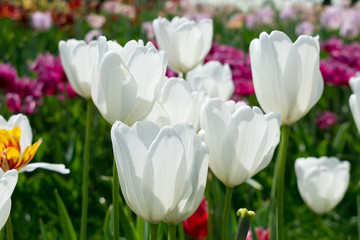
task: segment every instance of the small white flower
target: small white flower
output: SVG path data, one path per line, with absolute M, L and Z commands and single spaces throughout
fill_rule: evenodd
M 169 61 L 169 66 L 175 71 L 179 73 L 187 73 L 201 63 L 211 48 L 213 33 L 213 23 L 211 19 L 204 19 L 197 23 L 184 17 L 180 18 L 175 16 L 170 23 L 167 19 L 159 17 L 153 21 L 154 31 L 159 48 L 167 53 Z
M 230 68 L 228 64 L 223 65 L 217 61 L 210 61 L 205 64 L 197 66 L 196 68 L 191 71 L 187 73 L 186 77 L 188 82 L 190 86 L 194 91 L 199 89 L 204 88 L 209 97 L 214 98 L 218 98 L 225 101 L 230 99 L 234 92 L 234 85 L 232 77 L 232 73 Z
M 298 187 L 301 197 L 311 210 L 318 214 L 322 214 L 330 211 L 341 201 L 349 185 L 350 171 L 350 163 L 347 161 L 340 162 L 336 157 L 324 157 L 318 158 L 310 157 L 308 158 L 300 158 L 295 161 L 295 169 Z

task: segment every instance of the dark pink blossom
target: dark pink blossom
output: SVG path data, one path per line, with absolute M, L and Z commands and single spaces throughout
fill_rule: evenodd
M 47 95 L 60 95 L 66 93 L 67 89 L 68 88 L 63 86 L 68 82 L 67 78 L 62 66 L 61 62 L 60 57 L 51 54 L 47 52 L 38 56 L 30 66 L 30 69 L 37 74 L 37 81 L 42 83 L 43 87 L 42 92 Z
M 330 54 L 334 54 L 339 51 L 343 48 L 343 41 L 341 39 L 334 37 L 329 40 L 321 43 L 321 49 L 324 50 Z
M 9 63 L 7 64 L 0 63 L 0 88 L 6 88 L 12 85 L 16 79 L 17 77 L 17 72 L 15 68 L 10 64 Z
M 23 113 L 29 115 L 37 112 L 39 108 L 43 103 L 42 98 L 42 83 L 30 78 L 23 77 L 23 78 L 18 79 L 14 82 L 12 86 L 7 88 L 5 92 L 6 93 L 5 98 L 6 103 L 10 111 L 14 113 Z
M 320 70 L 322 74 L 325 83 L 332 85 L 348 86 L 350 77 L 354 76 L 355 75 L 357 71 L 353 68 L 348 65 L 337 60 L 332 58 L 328 58 L 330 59 L 325 59 L 320 61 Z
M 334 113 L 329 111 L 327 111 L 321 114 L 317 117 L 316 122 L 317 126 L 321 129 L 326 129 L 336 124 L 338 120 L 338 116 Z

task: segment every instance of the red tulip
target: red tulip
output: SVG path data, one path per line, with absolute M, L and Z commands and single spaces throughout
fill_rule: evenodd
M 197 239 L 201 239 L 207 237 L 208 235 L 208 210 L 207 201 L 203 198 L 198 208 L 194 213 L 194 214 L 187 219 L 183 221 L 183 224 L 184 230 L 187 236 L 193 238 Z

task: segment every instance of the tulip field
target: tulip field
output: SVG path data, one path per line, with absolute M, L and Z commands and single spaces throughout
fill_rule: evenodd
M 125 240 L 200 239 L 217 240 L 360 239 L 360 2 L 347 0 L 252 0 L 56 0 L 0 0 L 0 240 L 62 240 Z

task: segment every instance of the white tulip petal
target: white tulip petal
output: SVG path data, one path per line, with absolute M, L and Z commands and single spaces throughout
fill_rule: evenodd
M 11 208 L 11 200 L 10 198 L 2 205 L 0 205 L 0 230 L 2 230 L 2 229 L 6 223 L 8 218 L 10 214 Z
M 94 68 L 95 64 L 98 60 L 98 46 L 97 41 L 91 41 L 88 45 L 84 40 L 79 40 L 71 39 L 67 41 L 60 41 L 59 46 L 61 61 L 65 71 L 71 85 L 78 95 L 88 99 L 91 98 L 91 84 L 93 76 Z
M 69 174 L 70 172 L 70 170 L 66 168 L 64 164 L 54 164 L 42 162 L 38 162 L 36 163 L 30 163 L 26 165 L 19 170 L 19 173 L 26 172 L 31 172 L 39 168 L 46 169 L 48 170 L 57 172 L 61 174 Z
M 140 43 L 140 41 L 138 42 L 134 40 L 130 40 L 132 41 L 127 42 L 120 53 L 119 53 L 123 61 L 128 65 L 128 62 L 135 51 L 139 48 L 145 48 L 142 41 Z
M 152 193 L 158 198 L 162 200 L 163 207 L 169 211 L 173 209 L 181 199 L 185 187 L 183 179 L 186 175 L 187 166 L 185 157 L 186 157 L 183 145 L 180 138 L 177 135 L 174 129 L 165 126 L 161 131 L 151 146 L 150 146 L 147 163 L 147 169 L 153 169 L 153 178 L 154 178 L 153 182 L 147 181 L 144 183 L 147 189 L 152 189 Z M 146 171 L 144 175 L 144 179 L 150 179 L 147 175 L 151 173 L 152 171 Z M 151 209 L 158 209 L 155 207 Z M 153 214 L 157 214 L 155 211 Z
M 24 115 L 20 113 L 20 114 L 13 115 L 11 116 L 6 124 L 0 127 L 0 129 L 3 129 L 10 130 L 15 126 L 16 126 L 20 127 L 21 131 L 20 142 L 20 156 L 21 156 L 26 148 L 32 144 L 32 139 L 33 137 L 31 127 L 28 118 Z
M 304 114 L 317 102 L 322 94 L 323 88 L 323 80 L 320 72 L 319 65 L 319 58 L 318 41 L 314 40 L 314 38 L 307 36 L 300 36 L 293 46 L 299 54 L 301 61 L 298 67 L 301 71 L 301 81 L 297 84 L 299 84 L 299 91 L 297 94 L 298 98 L 297 103 L 297 109 Z
M 351 95 L 349 99 L 349 101 L 351 112 L 355 122 L 357 128 L 360 133 L 360 75 L 359 73 L 354 77 L 350 78 L 349 83 L 354 94 Z
M 100 67 L 100 79 L 98 91 L 100 98 L 97 100 L 100 102 L 94 102 L 104 117 L 109 123 L 113 123 L 117 120 L 121 120 L 127 123 L 127 118 L 133 110 L 136 99 L 138 88 L 130 73 L 129 73 L 120 56 L 116 52 L 110 51 L 105 54 Z M 125 101 L 128 104 L 124 104 Z
M 145 120 L 154 122 L 155 124 L 161 128 L 165 126 L 170 125 L 172 124 L 167 112 L 160 102 L 158 101 L 156 101 L 150 113 L 146 116 Z
M 282 72 L 286 71 L 285 70 L 283 67 L 285 66 L 286 62 L 288 59 L 288 54 L 290 49 L 292 45 L 292 41 L 290 39 L 285 33 L 278 31 L 273 31 L 269 36 L 270 41 L 272 42 L 274 47 L 277 54 L 277 61 L 280 67 Z
M 73 49 L 76 45 L 74 44 L 75 40 L 71 40 L 71 43 L 70 41 L 68 46 L 65 41 L 60 41 L 59 44 L 59 50 L 61 59 L 61 63 L 68 79 L 71 85 L 76 92 L 80 92 L 81 87 L 79 85 L 76 79 L 78 78 L 77 73 L 73 65 L 71 64 L 73 59 Z
M 10 170 L 4 173 L 2 169 L 0 167 L 0 208 L 10 199 L 16 185 L 18 178 L 18 174 L 17 170 L 13 169 L 14 170 Z
M 223 65 L 217 61 L 210 61 L 205 64 L 197 66 L 196 68 L 186 74 L 187 81 L 194 92 L 195 91 L 204 88 L 208 96 L 214 98 L 219 98 L 225 101 L 229 99 L 233 95 L 234 89 L 234 84 L 232 78 L 232 74 L 230 68 L 228 64 Z
M 221 177 L 221 172 L 223 168 L 221 161 L 217 159 L 221 159 L 222 153 L 221 145 L 217 144 L 222 142 L 224 138 L 225 134 L 224 129 L 226 129 L 227 125 L 231 118 L 231 114 L 226 104 L 224 104 L 221 100 L 217 99 L 210 99 L 203 106 L 201 110 L 200 121 L 201 129 L 205 130 L 204 138 L 209 147 L 210 156 L 210 160 L 209 165 L 214 174 Z
M 189 182 L 190 186 L 188 188 L 191 186 L 192 191 L 190 196 L 185 195 L 181 202 L 182 204 L 179 203 L 178 207 L 174 209 L 172 213 L 169 214 L 165 220 L 168 224 L 177 224 L 191 216 L 196 210 L 200 204 L 204 194 L 208 172 L 208 166 L 209 162 L 208 153 L 208 147 L 204 144 L 200 144 L 197 148 L 194 153 L 194 159 L 203 159 L 203 161 L 195 161 L 192 165 L 191 169 L 187 169 L 191 172 Z M 171 219 L 171 214 L 173 216 Z
M 274 44 L 270 40 L 268 35 L 264 33 L 260 34 L 260 39 L 255 39 L 251 42 L 250 47 L 250 56 L 254 87 L 256 96 L 261 106 L 265 112 L 279 112 L 283 115 L 282 113 L 283 105 L 286 104 L 284 93 L 280 90 L 284 89 L 279 80 L 283 78 L 282 74 L 281 69 L 278 63 L 278 55 L 275 50 Z
M 265 119 L 267 120 L 267 134 L 266 145 L 263 150 L 264 154 L 263 159 L 257 167 L 253 172 L 252 174 L 254 175 L 266 167 L 270 162 L 277 145 L 279 144 L 280 140 L 280 129 L 282 121 L 281 119 L 281 115 L 278 113 L 270 113 L 265 115 Z
M 163 50 L 168 53 L 168 63 L 171 68 L 176 71 L 177 70 L 176 63 L 178 61 L 179 57 L 179 52 L 178 50 L 173 48 L 173 44 L 178 44 L 178 40 L 175 34 L 174 30 L 171 26 L 168 20 L 163 18 L 158 18 L 153 21 L 154 32 L 155 32 L 157 42 L 159 46 L 159 48 Z
M 124 48 L 119 44 L 115 41 L 110 41 L 112 40 L 108 41 L 107 42 L 108 50 L 112 50 L 120 54 Z M 124 60 L 123 58 L 124 62 L 126 62 L 125 59 Z
M 122 192 L 129 207 L 137 214 L 145 219 L 150 221 L 147 217 L 148 215 L 146 206 L 147 202 L 144 198 L 142 191 L 144 184 L 142 180 L 144 175 L 146 162 L 147 149 L 141 139 L 136 135 L 137 131 L 132 129 L 118 121 L 112 126 L 111 132 L 111 136 L 117 169 Z
M 157 126 L 157 125 L 152 122 L 144 121 L 142 122 L 136 122 L 133 126 L 133 131 L 136 131 L 137 136 L 141 139 L 147 150 L 148 149 L 149 149 L 151 144 L 155 139 L 160 130 Z
M 203 48 L 204 47 L 200 45 L 204 42 L 202 33 L 200 29 L 194 24 L 196 23 L 191 21 L 186 24 L 182 25 L 181 28 L 177 28 L 177 32 L 179 55 L 178 61 L 182 64 L 179 65 L 180 69 L 178 69 L 181 73 L 186 73 L 195 67 L 200 64 L 203 59 L 201 56 Z M 192 39 L 193 44 L 189 44 L 189 39 Z
M 352 94 L 349 99 L 349 103 L 351 111 L 353 117 L 357 128 L 360 133 L 360 99 L 354 94 Z
M 331 186 L 332 184 L 332 193 L 328 195 L 331 199 L 332 205 L 331 203 L 331 208 L 334 208 L 343 198 L 349 185 L 350 177 L 349 173 L 350 171 L 350 163 L 346 161 L 343 161 L 343 162 L 337 165 L 334 170 L 334 175 L 337 177 L 334 177 Z
M 203 60 L 210 50 L 212 45 L 213 31 L 213 20 L 211 19 L 204 19 L 200 21 L 198 25 L 199 28 L 203 34 L 203 40 L 202 51 L 200 57 Z
M 151 102 L 154 100 L 155 90 L 157 85 L 159 81 L 158 80 L 163 78 L 162 73 L 163 75 L 162 59 L 160 55 L 155 48 L 147 49 L 144 47 L 138 47 L 133 53 L 128 61 L 127 66 L 130 72 L 134 78 L 138 86 L 139 86 L 138 95 L 140 95 L 144 101 Z M 141 69 L 141 71 L 138 70 Z
M 170 78 L 164 85 L 162 89 L 161 95 L 159 100 L 162 106 L 165 108 L 168 115 L 171 120 L 172 124 L 184 122 L 187 118 L 189 114 L 189 110 L 193 103 L 193 99 L 190 88 L 186 82 L 182 79 L 174 78 Z
M 360 73 L 357 73 L 355 77 L 351 77 L 349 80 L 349 84 L 353 92 L 356 93 L 360 92 Z

